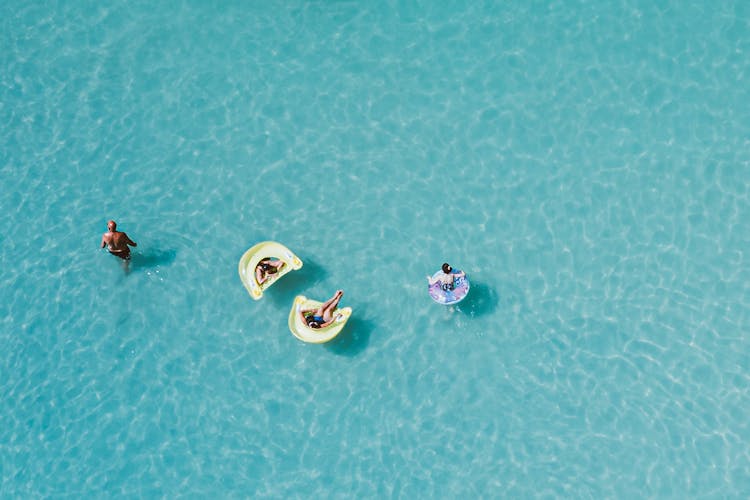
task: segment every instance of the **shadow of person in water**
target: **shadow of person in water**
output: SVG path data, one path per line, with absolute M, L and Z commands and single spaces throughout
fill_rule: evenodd
M 176 250 L 150 250 L 143 252 L 134 252 L 131 256 L 130 263 L 133 270 L 138 269 L 143 269 L 169 265 L 175 260 L 177 252 Z
M 457 305 L 457 309 L 473 317 L 491 314 L 496 310 L 499 303 L 499 299 L 498 294 L 495 289 L 482 282 L 472 281 L 470 290 L 465 300 Z
M 370 336 L 375 327 L 375 323 L 357 314 L 362 311 L 358 308 L 353 311 L 350 318 L 339 335 L 328 343 L 324 344 L 327 350 L 337 355 L 353 357 L 363 352 L 369 343 Z

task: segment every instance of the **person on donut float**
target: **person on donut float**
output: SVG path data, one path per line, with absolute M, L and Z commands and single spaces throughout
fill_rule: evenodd
M 336 318 L 334 313 L 343 294 L 343 290 L 338 290 L 331 299 L 328 300 L 315 310 L 300 310 L 299 313 L 303 321 L 309 328 L 316 329 L 323 328 L 333 323 Z
M 278 259 L 267 258 L 261 260 L 256 267 L 255 272 L 256 280 L 260 286 L 272 275 L 277 273 L 284 265 L 284 262 Z
M 439 283 L 441 288 L 445 291 L 452 290 L 455 288 L 455 279 L 466 276 L 463 271 L 453 274 L 453 268 L 447 263 L 442 264 L 442 273 L 438 274 L 434 278 L 427 276 L 429 286 Z

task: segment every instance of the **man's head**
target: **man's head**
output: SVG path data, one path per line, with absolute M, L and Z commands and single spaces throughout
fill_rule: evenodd
M 115 221 L 113 220 L 109 220 L 107 223 L 107 227 L 109 231 L 113 232 L 115 231 L 117 226 Z
M 452 270 L 451 266 L 447 263 L 445 263 L 442 265 L 442 269 L 443 273 L 448 274 L 450 274 Z

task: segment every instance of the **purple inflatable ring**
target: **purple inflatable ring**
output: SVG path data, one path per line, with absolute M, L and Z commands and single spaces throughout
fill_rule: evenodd
M 454 285 L 453 289 L 444 290 L 439 282 L 432 285 L 428 285 L 428 291 L 431 298 L 436 302 L 440 304 L 447 305 L 455 304 L 463 300 L 467 295 L 470 289 L 470 283 L 467 276 L 457 277 L 454 280 Z M 433 279 L 442 274 L 442 271 L 437 271 L 432 277 Z M 452 274 L 458 274 L 462 271 L 453 269 Z

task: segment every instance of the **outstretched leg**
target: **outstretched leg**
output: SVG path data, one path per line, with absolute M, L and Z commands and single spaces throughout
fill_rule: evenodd
M 328 322 L 332 320 L 333 316 L 333 312 L 337 307 L 340 300 L 343 294 L 343 290 L 338 290 L 333 297 L 320 306 L 316 312 L 316 315 L 323 318 L 324 322 Z

